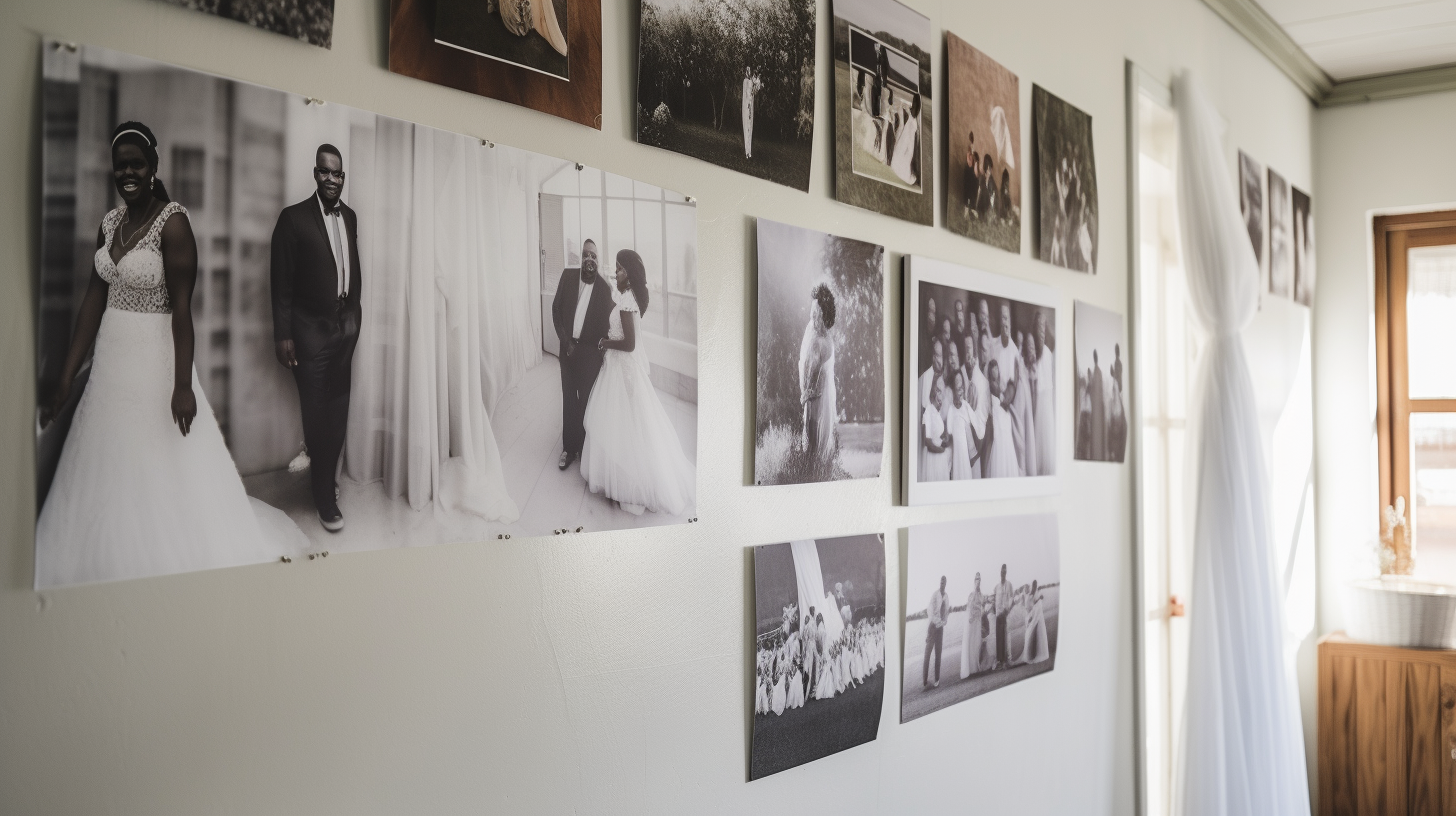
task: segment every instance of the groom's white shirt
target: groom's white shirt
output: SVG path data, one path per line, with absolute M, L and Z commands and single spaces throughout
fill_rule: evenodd
M 579 285 L 578 298 L 574 317 L 572 339 L 580 339 L 592 295 L 594 291 L 595 279 L 590 283 L 580 282 L 580 277 L 578 272 Z
M 932 595 L 927 608 L 929 622 L 932 626 L 941 627 L 946 626 L 947 595 L 938 589 Z

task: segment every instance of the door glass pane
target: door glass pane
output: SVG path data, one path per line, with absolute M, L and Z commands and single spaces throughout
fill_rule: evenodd
M 1411 485 L 1414 500 L 1411 514 L 1417 551 L 1417 565 L 1421 573 L 1436 578 L 1456 578 L 1456 413 L 1412 413 L 1410 417 L 1411 460 L 1412 464 Z
M 1408 251 L 1407 335 L 1409 394 L 1411 399 L 1456 397 L 1456 365 L 1452 365 L 1451 350 L 1456 347 L 1456 246 L 1442 246 L 1413 248 Z

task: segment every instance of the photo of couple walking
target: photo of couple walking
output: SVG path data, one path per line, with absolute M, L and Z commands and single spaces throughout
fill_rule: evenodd
M 45 50 L 46 201 L 73 201 L 46 218 L 38 341 L 36 586 L 43 587 L 150 576 L 277 560 L 325 550 L 337 552 L 544 533 L 557 528 L 609 529 L 686 521 L 696 506 L 696 233 L 694 206 L 682 196 L 578 165 L 340 106 L 316 107 L 302 98 L 94 48 Z M 595 235 L 613 260 L 602 270 Z
M 911 600 L 906 607 L 901 719 L 904 723 L 951 705 L 1053 669 L 1059 628 L 1059 564 L 1056 518 L 1050 515 L 1000 517 L 911 527 L 907 589 L 910 599 L 926 598 L 923 606 Z

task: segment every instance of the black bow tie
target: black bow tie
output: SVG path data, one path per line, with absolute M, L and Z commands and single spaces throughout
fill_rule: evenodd
M 331 207 L 321 202 L 325 215 L 340 215 L 341 201 L 338 201 Z

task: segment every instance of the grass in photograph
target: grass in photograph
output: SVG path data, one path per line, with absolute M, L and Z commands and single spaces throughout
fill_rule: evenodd
M 783 142 L 773 141 L 755 133 L 753 146 L 754 156 L 750 158 L 744 155 L 743 134 L 739 128 L 716 130 L 710 126 L 690 121 L 676 120 L 661 130 L 661 138 L 654 142 L 644 141 L 669 150 L 698 158 L 729 169 L 806 191 L 809 185 L 811 144 L 807 141 Z
M 750 779 L 757 779 L 874 740 L 877 735 L 882 704 L 885 667 L 880 667 L 860 685 L 826 700 L 809 700 L 802 708 L 786 709 L 780 716 L 771 713 L 754 715 Z

